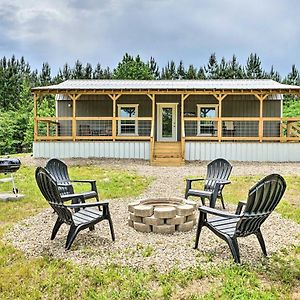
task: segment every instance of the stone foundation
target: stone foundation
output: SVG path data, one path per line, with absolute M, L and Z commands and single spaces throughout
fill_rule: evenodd
M 157 198 L 155 199 L 147 199 L 130 203 L 128 206 L 129 215 L 128 224 L 136 230 L 142 232 L 149 232 L 170 234 L 176 231 L 190 231 L 196 223 L 196 214 L 197 204 L 193 201 L 180 198 Z

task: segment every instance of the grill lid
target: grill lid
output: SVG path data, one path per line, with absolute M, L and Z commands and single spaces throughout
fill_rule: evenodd
M 20 160 L 16 158 L 0 158 L 0 173 L 11 173 L 15 172 L 20 168 L 21 164 Z

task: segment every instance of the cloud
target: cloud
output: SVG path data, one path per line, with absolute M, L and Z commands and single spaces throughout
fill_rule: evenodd
M 12 0 L 0 4 L 0 29 L 3 34 L 0 38 L 0 56 L 21 53 L 33 64 L 41 65 L 43 61 L 48 61 L 50 65 L 58 68 L 65 62 L 74 63 L 76 59 L 93 63 L 100 62 L 104 65 L 115 66 L 125 52 L 135 55 L 140 54 L 145 60 L 153 56 L 162 66 L 172 59 L 178 62 L 181 58 L 186 65 L 191 64 L 198 66 L 205 64 L 209 55 L 215 51 L 220 60 L 223 55 L 229 60 L 234 53 L 244 63 L 250 52 L 256 52 L 269 68 L 273 63 L 281 72 L 287 72 L 293 63 L 299 66 L 300 34 L 299 2 L 295 0 L 259 0 L 188 0 L 184 1 L 172 0 L 59 0 Z

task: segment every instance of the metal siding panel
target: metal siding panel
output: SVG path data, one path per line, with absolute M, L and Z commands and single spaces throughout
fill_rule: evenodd
M 150 160 L 150 142 L 146 142 L 144 143 L 145 145 L 145 156 L 143 158 L 147 160 Z
M 277 162 L 300 161 L 300 143 L 219 143 L 197 142 L 186 142 L 186 160 L 210 160 L 220 156 L 234 161 L 262 161 Z

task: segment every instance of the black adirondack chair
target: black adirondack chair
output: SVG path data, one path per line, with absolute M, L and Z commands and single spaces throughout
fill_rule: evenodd
M 115 239 L 113 225 L 109 210 L 109 203 L 105 201 L 90 203 L 80 203 L 68 205 L 65 205 L 64 195 L 61 195 L 56 182 L 46 169 L 38 167 L 35 173 L 35 178 L 40 190 L 44 197 L 57 214 L 58 217 L 52 231 L 51 240 L 53 240 L 62 224 L 70 225 L 70 227 L 65 246 L 67 250 L 70 248 L 78 233 L 82 230 L 88 228 L 94 231 L 94 225 L 105 219 L 108 220 L 113 242 Z M 75 209 L 75 212 L 71 211 Z
M 225 209 L 224 201 L 222 191 L 225 185 L 230 183 L 228 179 L 231 173 L 232 166 L 227 160 L 222 158 L 219 158 L 214 160 L 207 165 L 207 173 L 206 178 L 186 179 L 186 186 L 185 197 L 186 199 L 190 196 L 200 197 L 203 205 L 205 205 L 205 199 L 209 199 L 209 206 L 214 208 L 216 203 L 217 198 L 220 198 L 223 208 Z M 198 190 L 192 189 L 192 183 L 196 181 L 204 181 L 204 186 L 203 190 Z
M 68 169 L 66 164 L 59 159 L 53 158 L 48 161 L 45 168 L 53 177 L 58 185 L 58 189 L 64 200 L 70 200 L 74 203 L 78 203 L 78 199 L 84 202 L 87 199 L 96 198 L 99 202 L 99 198 L 98 194 L 95 180 L 71 180 L 68 173 Z M 74 188 L 72 183 L 87 183 L 91 185 L 91 190 L 86 192 L 78 193 L 74 193 Z
M 234 214 L 229 213 L 205 206 L 198 207 L 200 212 L 196 236 L 195 249 L 198 248 L 199 239 L 202 227 L 206 226 L 222 239 L 226 241 L 228 244 L 235 262 L 240 264 L 240 257 L 239 248 L 237 240 L 238 237 L 244 237 L 252 234 L 256 235 L 264 255 L 267 256 L 265 244 L 260 228 L 263 223 L 275 208 L 284 194 L 286 187 L 286 183 L 283 177 L 277 174 L 272 174 L 262 179 L 249 190 L 247 203 L 240 201 Z M 206 215 L 211 214 L 217 217 L 210 219 Z

